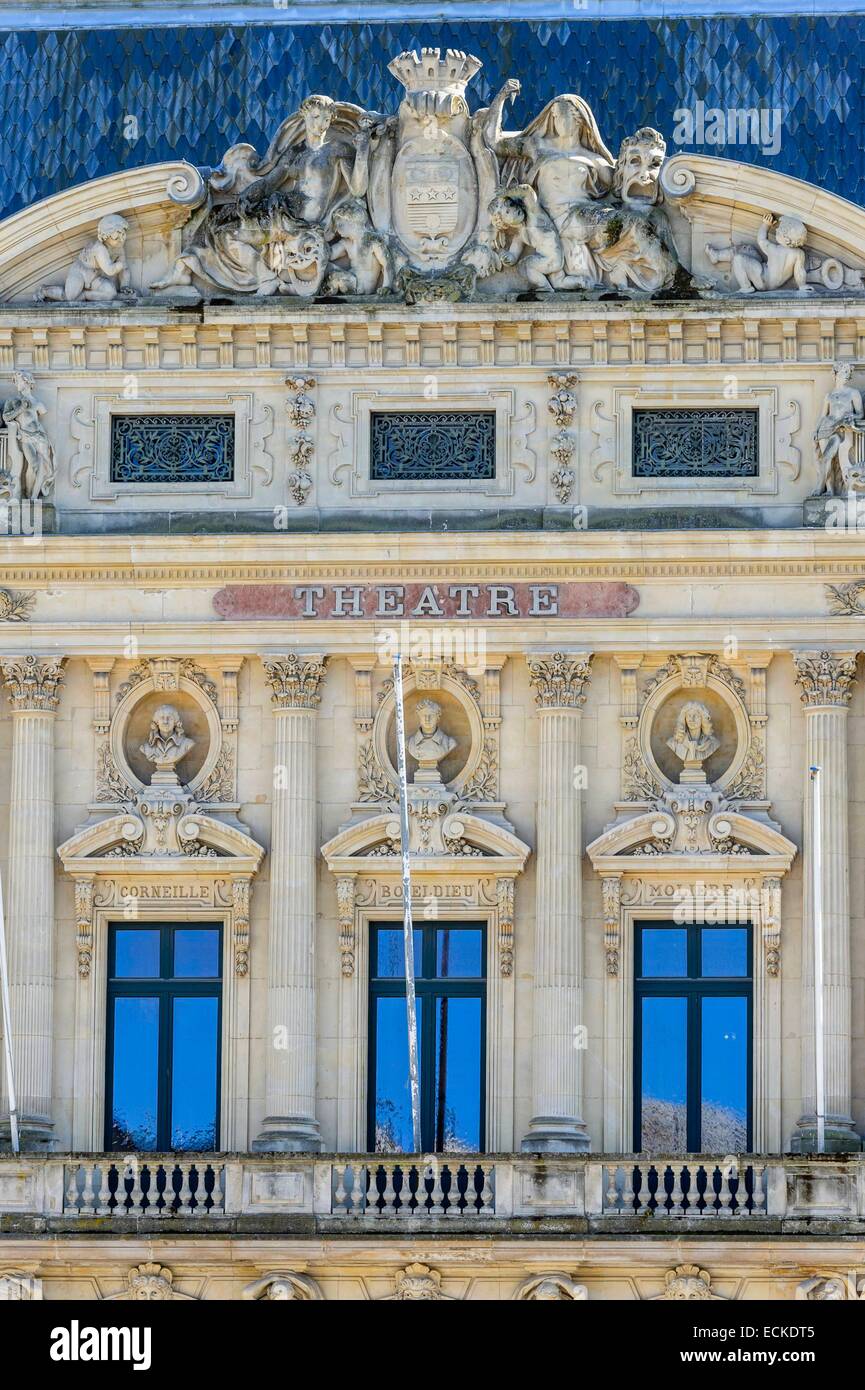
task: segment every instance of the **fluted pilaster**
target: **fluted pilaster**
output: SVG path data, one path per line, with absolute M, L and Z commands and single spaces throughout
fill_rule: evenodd
M 275 720 L 273 813 L 270 864 L 270 908 L 266 1098 L 267 1114 L 262 1132 L 252 1147 L 262 1150 L 318 1150 L 322 1144 L 315 1114 L 316 1058 L 315 933 L 316 911 L 316 719 L 326 658 L 318 655 L 299 657 L 292 655 L 263 658 L 266 678 L 270 686 Z
M 587 1149 L 590 1141 L 582 1118 L 583 1095 L 581 1030 L 584 1024 L 581 895 L 581 805 L 576 773 L 580 760 L 581 711 L 590 677 L 591 655 L 587 653 L 557 653 L 550 656 L 528 656 L 529 674 L 539 712 L 535 944 L 533 1006 L 532 1119 L 522 1147 L 529 1151 L 565 1152 Z
M 820 767 L 819 781 L 822 863 L 822 905 L 824 980 L 824 1074 L 827 1150 L 859 1149 L 851 1115 L 851 992 L 847 754 L 847 711 L 857 673 L 855 652 L 802 651 L 794 653 L 797 683 L 800 687 L 806 723 L 803 881 L 802 1002 L 802 1114 L 792 1140 L 793 1148 L 805 1151 L 815 1148 L 816 1077 L 814 1023 L 814 833 L 813 796 L 809 768 Z
M 7 934 L 13 1055 L 22 1147 L 33 1148 L 50 1143 L 52 1130 L 53 991 L 54 971 L 54 721 L 63 680 L 63 658 L 30 655 L 1 659 L 0 668 L 11 704 L 13 721 L 7 909 Z

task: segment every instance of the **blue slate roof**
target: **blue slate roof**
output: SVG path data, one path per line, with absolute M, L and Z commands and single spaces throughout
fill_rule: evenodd
M 483 104 L 509 75 L 520 77 L 524 90 L 507 118 L 509 127 L 524 124 L 557 91 L 577 91 L 593 105 L 606 141 L 615 151 L 622 136 L 641 125 L 650 124 L 672 137 L 678 107 L 777 108 L 782 112 L 781 149 L 774 156 L 752 146 L 700 147 L 704 153 L 726 155 L 799 176 L 865 206 L 865 85 L 862 80 L 865 22 L 861 16 L 833 15 L 822 17 L 738 17 L 500 22 L 279 24 L 0 32 L 0 216 L 66 187 L 124 168 L 182 156 L 198 164 L 215 164 L 230 143 L 246 139 L 262 150 L 280 121 L 312 90 L 382 110 L 395 111 L 402 90 L 385 66 L 403 48 L 440 45 L 473 51 L 485 65 L 469 89 L 475 105 Z

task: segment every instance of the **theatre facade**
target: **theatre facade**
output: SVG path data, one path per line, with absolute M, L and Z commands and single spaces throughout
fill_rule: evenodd
M 557 95 L 521 130 L 508 129 L 517 80 L 479 110 L 471 54 L 426 49 L 392 59 L 393 106 L 381 113 L 314 94 L 276 130 L 266 152 L 236 144 L 203 169 L 181 162 L 125 170 L 69 189 L 0 222 L 0 674 L 0 844 L 21 1155 L 9 1152 L 9 1088 L 0 1089 L 0 1299 L 859 1299 L 865 1291 L 865 705 L 858 664 L 865 645 L 865 211 L 817 187 L 740 162 L 674 152 L 658 130 L 619 130 L 575 95 Z M 410 1151 L 393 656 L 405 657 L 410 827 L 424 1153 Z M 816 1156 L 814 923 L 824 934 L 823 1030 L 827 1154 Z

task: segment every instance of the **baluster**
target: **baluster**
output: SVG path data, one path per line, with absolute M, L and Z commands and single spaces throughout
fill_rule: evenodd
M 124 1198 L 121 1209 L 119 1188 L 118 1193 L 119 1210 L 123 1214 L 140 1214 L 143 1194 L 141 1183 L 141 1177 L 137 1161 L 129 1161 L 125 1166 L 123 1176 L 123 1184 Z M 131 1187 L 127 1189 L 127 1182 L 131 1182 Z
M 762 1215 L 766 1202 L 766 1195 L 763 1181 L 765 1170 L 765 1164 L 755 1163 L 751 1166 L 752 1183 L 750 1215 Z M 740 1210 L 745 1211 L 745 1198 L 740 1197 Z M 740 1186 L 740 1192 L 744 1192 L 745 1184 L 744 1177 Z
M 67 1170 L 67 1182 L 64 1197 L 64 1214 L 76 1216 L 80 1215 L 80 1209 L 78 1203 L 79 1195 L 78 1180 L 80 1169 L 77 1165 L 72 1165 Z
M 333 1172 L 338 1176 L 335 1189 L 332 1185 L 331 1212 L 342 1212 L 347 1215 L 351 1210 L 352 1205 L 348 1190 L 345 1185 L 345 1179 L 347 1175 L 349 1166 L 348 1164 L 335 1165 Z
M 718 1207 L 717 1216 L 728 1217 L 733 1215 L 732 1203 L 734 1195 L 731 1181 L 738 1176 L 737 1168 L 727 1165 L 719 1165 L 716 1170 L 720 1176 L 720 1188 L 718 1194 Z M 739 1183 L 739 1190 L 742 1190 L 743 1184 Z
M 353 1210 L 355 1214 L 364 1216 L 368 1213 L 370 1205 L 375 1202 L 375 1185 L 374 1170 L 369 1164 L 352 1169 L 352 1186 Z
M 671 1162 L 670 1167 L 672 1174 L 672 1185 L 670 1193 L 670 1202 L 669 1215 L 674 1216 L 684 1215 L 684 1204 L 683 1175 L 686 1170 L 677 1162 Z M 659 1188 L 666 1188 L 665 1171 L 664 1176 L 659 1178 Z
M 630 1216 L 641 1210 L 645 1209 L 648 1198 L 647 1187 L 648 1177 L 642 1173 L 642 1169 L 637 1169 L 630 1163 L 624 1163 L 622 1170 L 621 1207 L 622 1214 Z M 635 1185 L 635 1172 L 640 1175 L 640 1194 L 637 1193 Z M 613 1169 L 614 1173 L 619 1170 Z
M 94 1195 L 95 1213 L 99 1216 L 111 1216 L 112 1209 L 110 1203 L 110 1174 L 114 1165 L 109 1164 L 104 1167 L 100 1164 L 95 1169 L 97 1177 L 94 1187 Z
M 445 1165 L 442 1171 L 449 1176 L 449 1187 L 446 1195 L 447 1205 L 443 1207 L 443 1213 L 446 1218 L 458 1217 L 462 1214 L 461 1197 L 459 1186 L 460 1173 L 466 1173 L 467 1180 L 466 1199 L 466 1209 L 468 1202 L 468 1172 L 462 1164 Z
M 430 1205 L 429 1210 L 430 1216 L 438 1217 L 444 1214 L 443 1200 L 444 1196 L 441 1180 L 441 1165 L 437 1162 L 429 1163 L 425 1171 L 425 1178 L 432 1178 L 433 1184 L 429 1194 Z
M 169 1186 L 173 1189 L 174 1185 L 173 1178 L 174 1173 L 179 1172 L 181 1176 L 181 1185 L 177 1194 L 178 1202 L 177 1213 L 194 1214 L 194 1210 L 192 1206 L 193 1196 L 190 1180 L 192 1168 L 192 1164 L 177 1164 L 170 1170 L 166 1170 L 171 1172 L 171 1179 L 167 1175 L 166 1192 Z
M 190 1187 L 192 1175 L 196 1176 L 196 1185 L 193 1195 L 194 1205 L 191 1209 L 194 1217 L 205 1217 L 207 1213 L 206 1200 L 207 1196 L 205 1182 L 206 1166 L 195 1164 L 190 1166 Z
M 495 1214 L 495 1195 L 493 1181 L 495 1170 L 494 1165 L 481 1164 L 481 1170 L 483 1183 L 480 1195 L 480 1205 L 478 1209 L 478 1215 L 488 1216 Z
M 619 1192 L 618 1187 L 618 1177 L 619 1169 L 615 1164 L 605 1165 L 604 1171 L 606 1184 L 604 1191 L 603 1210 L 605 1214 L 612 1211 L 618 1213 Z
M 88 1164 L 83 1168 L 84 1178 L 82 1193 L 82 1214 L 92 1215 L 96 1213 L 96 1209 L 98 1205 L 98 1189 L 94 1180 L 96 1172 L 95 1166 Z
M 380 1195 L 381 1201 L 378 1214 L 383 1217 L 393 1217 L 397 1215 L 399 1210 L 396 1203 L 396 1173 L 398 1165 L 390 1163 L 379 1165 L 378 1171 L 383 1175 L 383 1183 Z M 377 1190 L 379 1185 L 377 1180 L 376 1184 Z

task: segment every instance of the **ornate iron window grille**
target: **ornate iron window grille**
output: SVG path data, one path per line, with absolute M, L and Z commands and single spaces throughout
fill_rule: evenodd
M 145 415 L 114 415 L 111 421 L 111 481 L 116 483 L 183 484 L 232 482 L 234 477 L 235 420 L 233 415 L 209 414 L 149 414 Z
M 712 409 L 636 409 L 633 414 L 633 446 L 632 469 L 634 477 L 659 478 L 753 477 L 759 476 L 759 412 L 755 409 L 728 408 Z
M 395 481 L 442 481 L 487 480 L 495 478 L 495 413 L 491 411 L 466 412 L 425 411 L 421 412 L 384 412 L 371 414 L 370 476 L 372 480 Z

